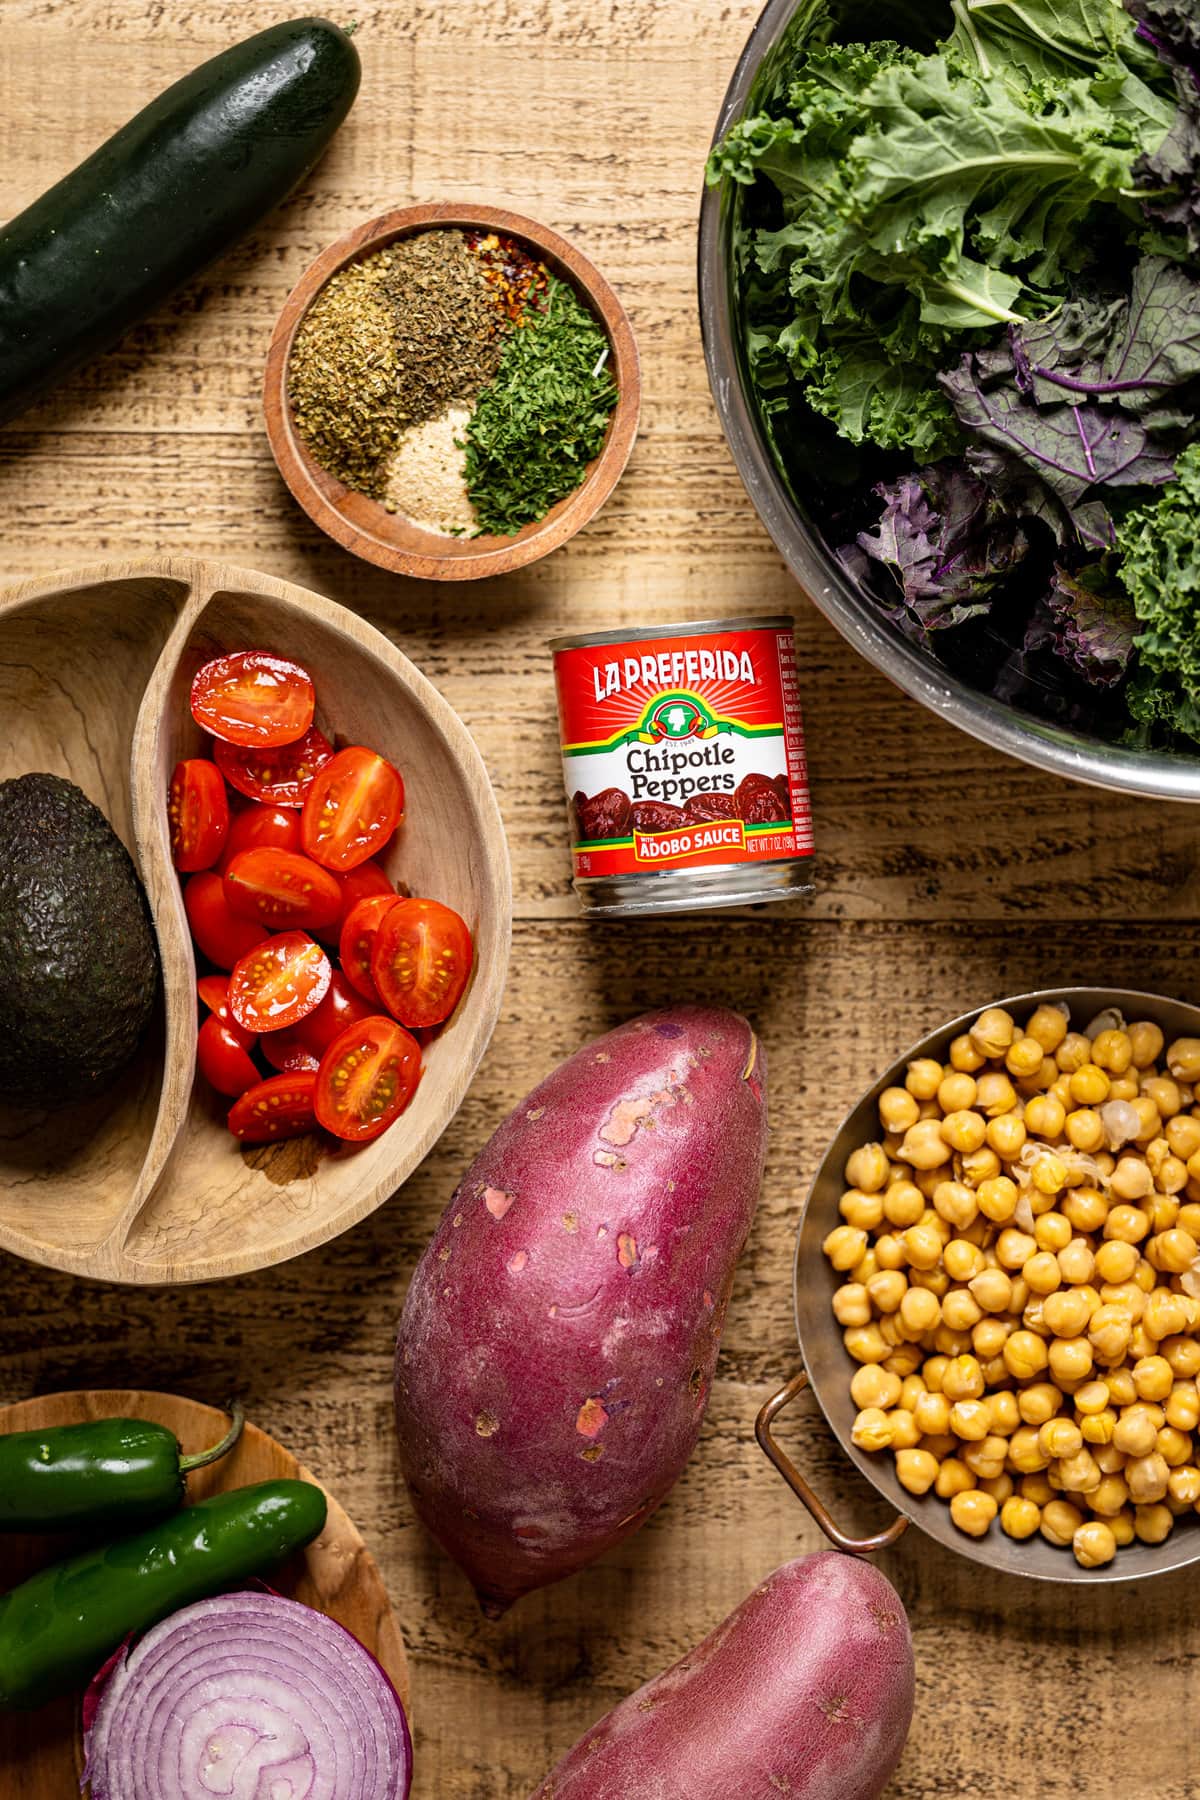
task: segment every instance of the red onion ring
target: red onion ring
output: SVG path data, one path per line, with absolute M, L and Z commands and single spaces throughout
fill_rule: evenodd
M 192 1604 L 167 1618 L 120 1654 L 105 1677 L 85 1743 L 92 1800 L 408 1800 L 412 1776 L 411 1740 L 403 1707 L 385 1672 L 358 1640 L 327 1616 L 273 1593 L 236 1592 Z

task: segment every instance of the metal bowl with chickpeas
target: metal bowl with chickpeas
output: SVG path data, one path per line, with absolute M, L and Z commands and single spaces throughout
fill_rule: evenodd
M 1020 995 L 959 1017 L 920 1041 L 876 1082 L 845 1119 L 818 1170 L 799 1223 L 793 1293 L 802 1367 L 759 1414 L 758 1441 L 836 1546 L 859 1554 L 885 1547 L 913 1523 L 946 1546 L 988 1566 L 1047 1581 L 1143 1579 L 1200 1560 L 1200 1007 L 1117 988 L 1062 988 Z M 774 1419 L 808 1384 L 845 1452 L 899 1516 L 866 1539 L 843 1532 L 772 1434 Z

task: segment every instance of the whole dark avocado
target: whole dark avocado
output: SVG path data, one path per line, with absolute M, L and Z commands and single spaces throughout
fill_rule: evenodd
M 48 1108 L 88 1098 L 108 1087 L 134 1056 L 153 1011 L 160 978 L 157 947 L 145 894 L 131 858 L 101 811 L 71 781 L 46 773 L 32 773 L 0 783 L 0 1011 L 7 1028 L 0 1036 L 0 1100 Z

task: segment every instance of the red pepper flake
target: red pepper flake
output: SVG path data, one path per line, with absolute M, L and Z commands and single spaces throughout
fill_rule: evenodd
M 499 308 L 514 325 L 522 323 L 527 311 L 542 306 L 549 284 L 549 272 L 543 263 L 535 261 L 514 238 L 493 233 L 466 232 L 467 245 L 479 258 L 485 280 L 492 289 Z
M 589 1397 L 579 1409 L 576 1422 L 576 1429 L 579 1434 L 591 1439 L 596 1438 L 604 1428 L 609 1416 L 601 1401 L 595 1397 Z

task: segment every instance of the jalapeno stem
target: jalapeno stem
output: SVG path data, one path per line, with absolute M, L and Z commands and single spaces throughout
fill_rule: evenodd
M 220 1442 L 208 1450 L 180 1459 L 179 1468 L 182 1475 L 207 1466 L 222 1458 L 232 1450 L 241 1437 L 244 1424 L 244 1410 L 239 1400 L 235 1399 L 229 1402 L 227 1407 L 230 1417 L 230 1428 Z

